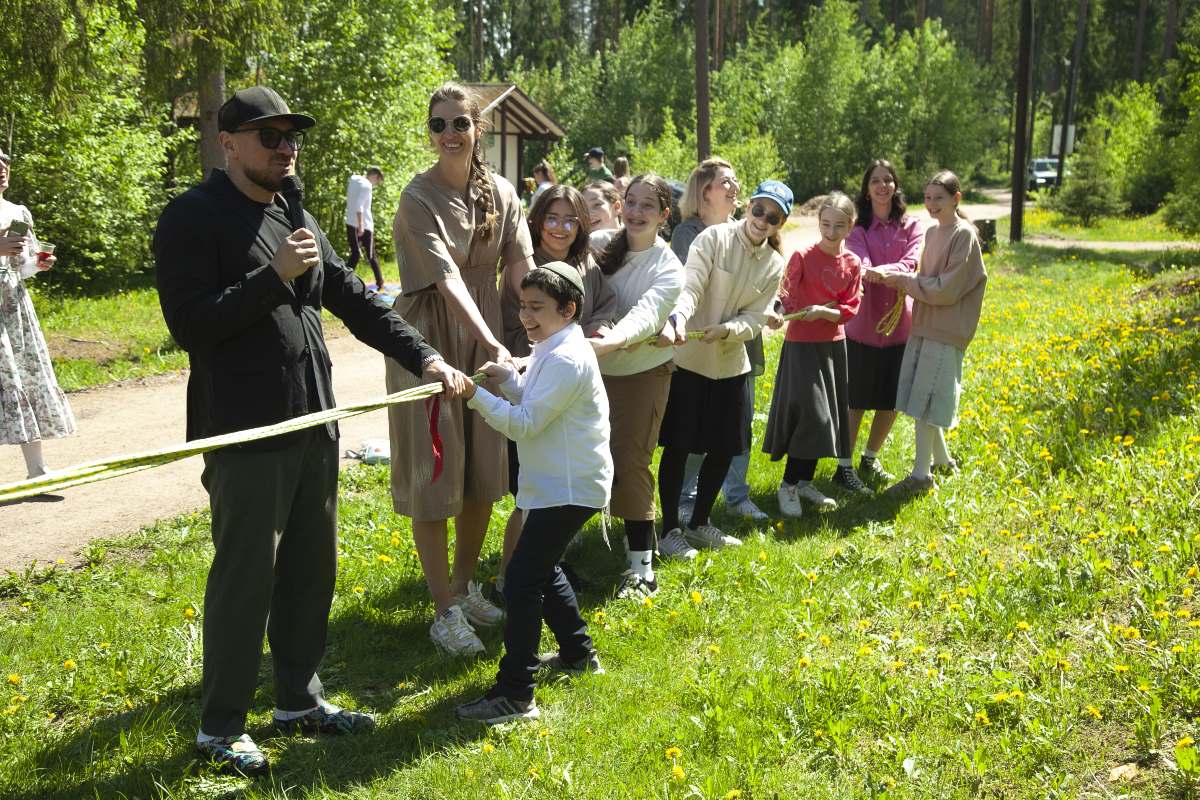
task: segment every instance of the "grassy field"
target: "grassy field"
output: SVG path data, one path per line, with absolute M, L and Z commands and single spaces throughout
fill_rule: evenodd
M 1194 238 L 1167 226 L 1163 220 L 1161 211 L 1143 217 L 1105 217 L 1095 221 L 1091 227 L 1085 227 L 1060 215 L 1056 212 L 1045 208 L 1033 207 L 1026 209 L 1024 222 L 1026 235 L 1041 236 L 1088 241 L 1113 242 L 1143 242 L 1180 241 Z M 1007 239 L 1009 222 L 1007 216 L 997 224 L 1000 232 Z
M 194 760 L 204 576 L 210 554 L 206 514 L 184 517 L 90 549 L 85 566 L 10 576 L 0 587 L 0 790 L 4 797 L 337 798 L 938 798 L 1193 797 L 1200 783 L 1195 717 L 1200 713 L 1200 528 L 1200 376 L 1200 272 L 1190 268 L 1135 270 L 1126 264 L 1020 247 L 993 256 L 981 334 L 968 353 L 961 424 L 949 442 L 965 468 L 934 494 L 904 505 L 879 498 L 846 498 L 839 510 L 757 530 L 737 525 L 747 545 L 661 569 L 659 596 L 643 605 L 611 599 L 622 558 L 605 550 L 595 527 L 572 562 L 594 585 L 582 598 L 607 674 L 541 686 L 542 721 L 490 730 L 455 720 L 452 706 L 490 686 L 500 642 L 492 633 L 487 658 L 467 663 L 438 657 L 426 636 L 431 613 L 406 523 L 389 512 L 387 468 L 359 467 L 342 474 L 340 573 L 323 676 L 333 702 L 379 712 L 380 729 L 354 740 L 272 737 L 267 728 L 273 697 L 265 658 L 250 728 L 274 761 L 273 778 L 256 782 L 206 774 Z M 756 454 L 751 475 L 755 498 L 771 512 L 781 467 Z M 902 421 L 883 458 L 900 475 L 911 457 L 911 425 Z M 506 505 L 496 509 L 482 573 L 493 575 Z M 761 437 L 772 380 L 760 381 L 756 437 Z M 817 481 L 826 487 L 832 465 L 823 462 Z

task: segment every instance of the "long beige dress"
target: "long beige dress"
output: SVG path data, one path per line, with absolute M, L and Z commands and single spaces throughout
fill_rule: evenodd
M 497 341 L 504 341 L 497 278 L 502 266 L 518 264 L 532 256 L 533 248 L 517 193 L 506 179 L 493 174 L 497 224 L 490 240 L 484 241 L 478 229 L 484 218 L 472 185 L 469 202 L 460 191 L 438 184 L 427 172 L 416 175 L 403 191 L 393 230 L 403 293 L 396 301 L 395 310 L 424 335 L 452 366 L 470 374 L 489 359 L 487 353 L 457 321 L 437 289 L 437 283 L 452 277 L 461 278 Z M 447 519 L 460 513 L 465 499 L 481 502 L 498 501 L 508 490 L 506 440 L 460 400 L 441 401 L 438 429 L 442 441 L 443 471 L 436 483 L 431 483 L 434 466 L 429 420 L 425 403 L 400 404 L 389 408 L 393 510 L 420 522 Z M 422 382 L 391 359 L 386 359 L 387 390 L 394 393 Z

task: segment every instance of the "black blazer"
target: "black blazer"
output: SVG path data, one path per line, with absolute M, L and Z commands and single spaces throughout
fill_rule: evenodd
M 361 280 L 344 265 L 313 218 L 306 213 L 307 226 L 317 235 L 322 263 L 291 283 L 281 280 L 270 263 L 280 243 L 291 233 L 284 201 L 278 195 L 270 205 L 255 202 L 238 190 L 223 170 L 214 170 L 205 181 L 170 201 L 160 216 L 153 242 L 160 304 L 171 335 L 188 354 L 191 368 L 187 394 L 187 436 L 190 440 L 273 423 L 334 406 L 330 360 L 321 328 L 321 307 L 325 307 L 343 320 L 356 338 L 395 359 L 416 376 L 426 363 L 440 356 L 417 331 L 394 312 L 384 298 L 369 293 Z M 287 445 L 294 437 L 282 436 L 243 446 L 249 449 L 276 449 Z M 324 426 L 329 437 L 337 438 L 336 424 Z

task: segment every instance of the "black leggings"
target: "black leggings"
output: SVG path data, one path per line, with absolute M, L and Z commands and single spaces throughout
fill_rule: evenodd
M 793 485 L 801 481 L 811 481 L 814 476 L 818 461 L 817 459 L 800 459 L 789 456 L 788 455 L 783 478 L 783 482 Z
M 689 454 L 686 450 L 667 446 L 663 450 L 660 460 L 658 482 L 663 515 L 663 526 L 664 534 L 680 526 L 678 510 L 684 479 L 686 464 Z M 708 523 L 711 510 L 733 458 L 732 454 L 709 453 L 705 455 L 698 477 L 696 498 L 689 526 L 693 528 Z
M 624 525 L 629 551 L 645 551 L 654 549 L 654 522 L 649 520 L 624 520 Z

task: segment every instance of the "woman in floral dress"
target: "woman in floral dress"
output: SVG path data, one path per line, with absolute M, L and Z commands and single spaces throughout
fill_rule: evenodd
M 17 444 L 21 446 L 30 478 L 47 472 L 42 454 L 41 439 L 65 437 L 75 432 L 75 421 L 69 405 L 57 382 L 32 302 L 24 286 L 24 280 L 54 266 L 54 255 L 41 256 L 32 229 L 33 221 L 29 209 L 2 198 L 9 185 L 10 157 L 0 150 L 0 240 L 0 444 Z M 19 234 L 10 230 L 15 221 L 22 221 L 31 228 L 28 233 Z

